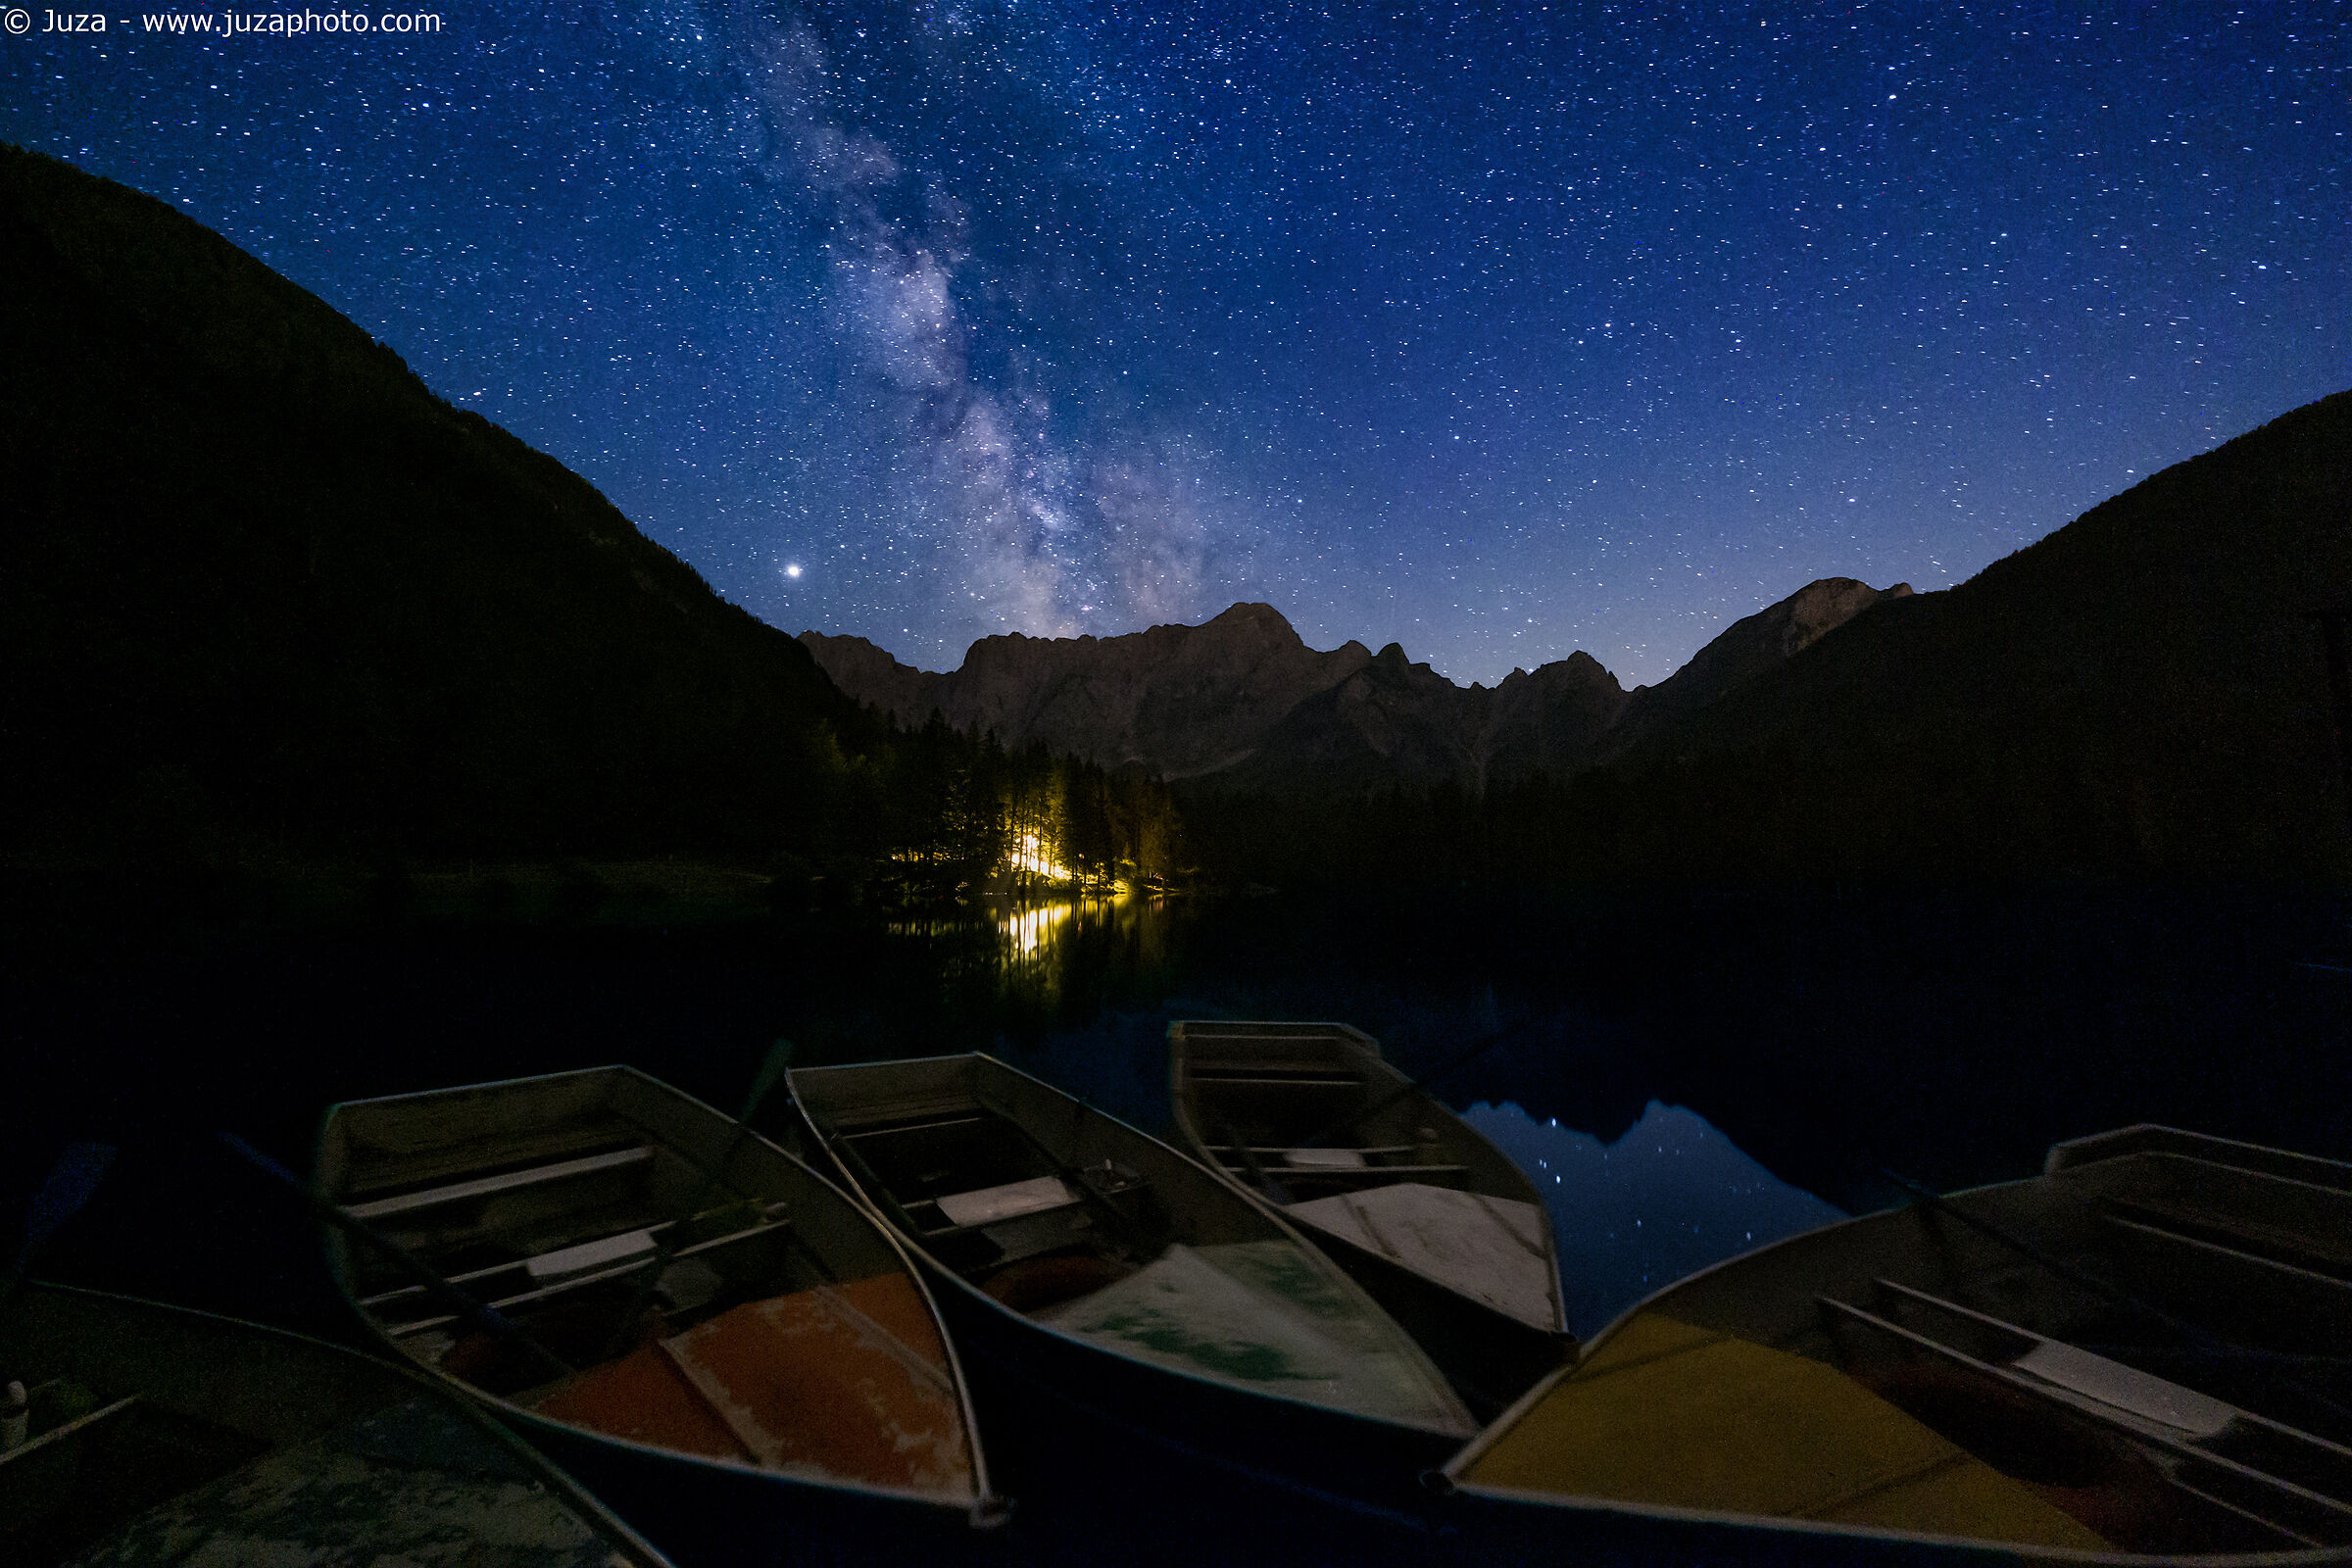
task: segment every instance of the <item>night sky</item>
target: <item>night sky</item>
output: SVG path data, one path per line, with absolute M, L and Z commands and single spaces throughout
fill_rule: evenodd
M 436 33 L 203 37 L 145 33 L 139 13 L 110 15 L 107 34 L 0 36 L 0 134 L 169 199 L 390 342 L 428 384 L 570 465 L 728 597 L 783 628 L 855 632 L 933 668 L 988 631 L 1119 633 L 1265 599 L 1318 647 L 1395 641 L 1463 682 L 1589 650 L 1629 683 L 1659 680 L 1724 625 L 1825 574 L 1947 587 L 2159 468 L 2352 381 L 2352 16 L 2342 4 L 1294 6 L 1004 0 L 583 4 L 447 7 Z

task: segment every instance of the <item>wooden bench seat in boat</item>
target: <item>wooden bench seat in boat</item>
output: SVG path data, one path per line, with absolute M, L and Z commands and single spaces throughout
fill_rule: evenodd
M 1195 1066 L 1196 1080 L 1205 1086 L 1233 1085 L 1262 1087 L 1333 1088 L 1359 1089 L 1363 1087 L 1363 1078 L 1353 1075 L 1335 1075 L 1320 1071 L 1279 1071 L 1260 1066 L 1246 1068 L 1226 1068 Z
M 2100 1354 L 1882 1277 L 1875 1311 L 1824 1296 L 1820 1304 L 1838 1322 L 1880 1338 L 1967 1385 L 2044 1406 L 2061 1419 L 2085 1420 L 2164 1455 L 2163 1484 L 2270 1533 L 2284 1546 L 2352 1544 L 2352 1450 Z
M 450 1276 L 451 1284 L 468 1287 L 471 1295 L 483 1297 L 482 1282 L 503 1275 L 519 1276 L 513 1282 L 529 1288 L 489 1297 L 484 1303 L 499 1311 L 542 1304 L 562 1296 L 631 1275 L 652 1259 L 656 1251 L 655 1233 L 672 1228 L 665 1224 L 564 1249 L 556 1252 Z M 449 1326 L 458 1320 L 454 1314 L 441 1310 L 416 1320 L 398 1321 L 384 1307 L 405 1304 L 442 1306 L 419 1285 L 366 1298 L 362 1303 L 380 1316 L 390 1337 L 397 1340 Z M 789 1228 L 789 1220 L 777 1218 L 676 1248 L 669 1254 L 670 1265 Z
M 497 1174 L 507 1170 L 545 1165 L 645 1143 L 643 1131 L 625 1119 L 602 1110 L 588 1109 L 538 1125 L 516 1126 L 496 1116 L 438 1116 L 428 1123 L 358 1137 L 350 1152 L 356 1167 L 347 1199 L 363 1200 L 443 1183 L 454 1177 Z
M 1465 1173 L 1469 1168 L 1457 1162 L 1397 1162 L 1396 1156 L 1415 1154 L 1421 1145 L 1331 1147 L 1250 1146 L 1247 1152 L 1262 1165 L 1278 1165 L 1285 1181 L 1358 1181 L 1387 1182 L 1405 1177 Z M 1249 1169 L 1236 1145 L 1203 1144 L 1225 1169 L 1241 1175 Z
M 1057 1175 L 1047 1175 L 966 1192 L 940 1196 L 930 1200 L 953 1225 L 965 1228 L 980 1227 L 1043 1211 L 1080 1204 L 1082 1197 Z
M 418 1212 L 452 1203 L 488 1198 L 534 1187 L 649 1165 L 657 1155 L 652 1146 L 639 1146 L 478 1177 L 346 1205 L 346 1210 L 358 1218 L 375 1220 Z

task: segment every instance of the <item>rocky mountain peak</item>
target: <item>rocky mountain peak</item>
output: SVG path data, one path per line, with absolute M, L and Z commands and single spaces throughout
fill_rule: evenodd
M 1909 595 L 1904 584 L 1881 592 L 1852 578 L 1823 579 L 1731 627 L 1665 683 L 1630 695 L 1599 662 L 1584 651 L 1533 670 L 1515 670 L 1494 688 L 1457 686 L 1393 640 L 1374 654 L 1354 640 L 1327 653 L 1310 649 L 1272 605 L 1242 601 L 1198 626 L 1166 625 L 1124 636 L 1047 639 L 1009 633 L 976 641 L 959 669 L 941 675 L 910 669 L 862 639 L 804 632 L 802 640 L 844 690 L 914 726 L 936 710 L 956 727 L 993 729 L 1009 744 L 1035 740 L 1113 765 L 1132 764 L 1172 779 L 1212 774 L 1236 787 L 1351 789 L 1399 784 L 1423 788 L 1450 780 L 1474 791 L 1538 773 L 1562 778 L 1618 752 L 1665 718 L 1699 708 L 1760 671 L 1782 662 L 1882 599 Z
M 1270 605 L 1244 601 L 1198 626 L 1165 625 L 1123 636 L 1049 639 L 1006 633 L 975 642 L 958 670 L 940 675 L 906 669 L 859 639 L 807 632 L 801 638 L 844 690 L 909 725 L 923 723 L 934 708 L 958 728 L 993 729 L 1009 744 L 1035 740 L 1113 766 L 1133 764 L 1171 778 L 1214 770 L 1248 755 L 1266 731 L 1306 697 L 1340 684 L 1371 660 L 1357 642 L 1327 653 L 1308 649 L 1288 620 Z
M 1901 582 L 1881 591 L 1853 578 L 1834 577 L 1815 580 L 1780 602 L 1739 620 L 1699 650 L 1687 664 L 1658 685 L 1637 689 L 1604 751 L 1617 756 L 1646 735 L 1708 706 L 1759 675 L 1778 666 L 1881 602 L 1911 597 L 1913 589 Z

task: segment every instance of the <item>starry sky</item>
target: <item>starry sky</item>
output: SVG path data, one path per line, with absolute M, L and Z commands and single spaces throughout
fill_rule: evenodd
M 1589 651 L 1630 685 L 1663 678 L 1722 627 L 1824 575 L 1945 588 L 2154 470 L 2352 382 L 2352 21 L 2341 4 L 1343 4 L 984 0 L 575 0 L 532 6 L 419 0 L 420 30 L 203 36 L 109 13 L 107 33 L 0 35 L 0 135 L 173 201 L 394 346 L 431 388 L 559 457 L 734 601 L 783 628 L 861 633 L 912 663 L 951 668 L 978 634 L 1114 634 L 1264 599 L 1317 647 L 1393 641 L 1463 683 Z

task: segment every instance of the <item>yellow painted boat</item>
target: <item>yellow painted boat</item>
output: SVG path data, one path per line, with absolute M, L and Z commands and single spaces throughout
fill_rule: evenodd
M 1940 1198 L 1827 1227 L 1726 1262 L 1650 1297 L 1594 1339 L 1578 1363 L 1544 1382 L 1444 1467 L 1443 1481 L 1465 1519 L 1503 1534 L 1611 1541 L 1657 1561 L 1728 1553 L 1834 1559 L 2259 1563 L 2352 1563 L 2352 1165 L 2161 1128 L 2138 1127 L 2056 1147 L 2041 1177 Z

